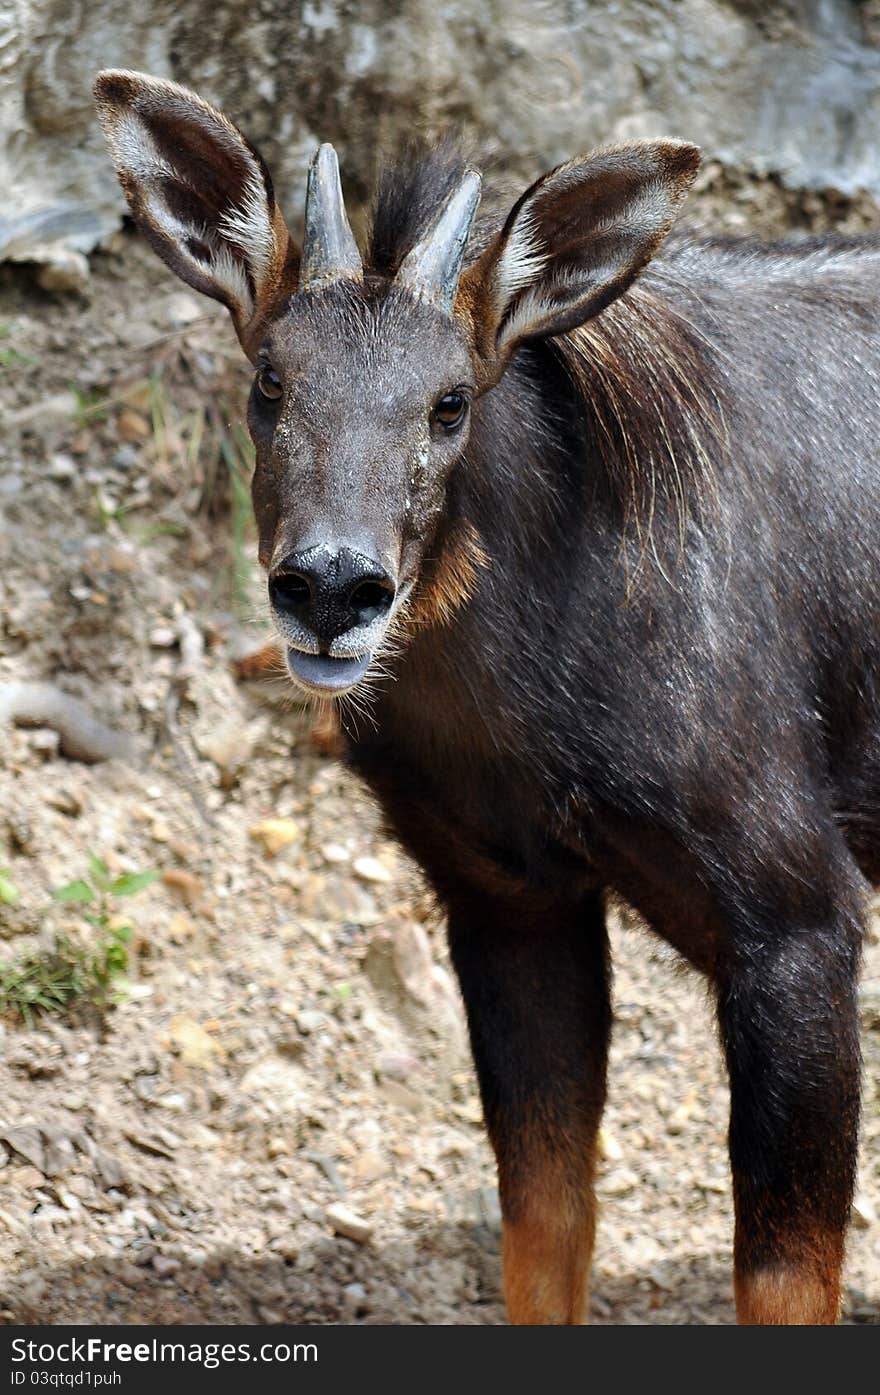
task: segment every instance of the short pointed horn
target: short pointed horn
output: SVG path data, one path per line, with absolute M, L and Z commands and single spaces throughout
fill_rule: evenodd
M 336 152 L 330 144 L 322 144 L 309 165 L 305 211 L 305 235 L 301 262 L 299 287 L 300 291 L 321 289 L 341 279 L 362 280 L 363 270 L 361 258 L 345 211 Z
M 480 198 L 481 178 L 478 172 L 468 169 L 427 232 L 402 261 L 395 280 L 396 285 L 402 286 L 418 297 L 431 303 L 448 315 L 452 315 L 467 240 Z

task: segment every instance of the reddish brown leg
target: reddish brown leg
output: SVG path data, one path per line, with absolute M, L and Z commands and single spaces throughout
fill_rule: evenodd
M 735 1283 L 738 1320 L 747 1324 L 828 1324 L 837 1320 L 845 1233 L 854 1183 L 859 1107 L 859 1055 L 855 986 L 856 957 L 854 928 L 842 925 L 835 931 L 777 935 L 740 965 L 719 997 L 719 1012 L 731 1083 L 730 1145 L 736 1214 Z
M 459 901 L 450 909 L 450 944 L 465 1002 L 487 1124 L 497 1159 L 503 1223 L 503 1284 L 511 1322 L 521 1324 L 577 1324 L 587 1320 L 589 1271 L 595 1230 L 594 1181 L 596 1135 L 604 1102 L 610 1016 L 606 933 L 602 906 L 598 896 L 574 905 L 534 899 L 530 905 L 476 897 Z

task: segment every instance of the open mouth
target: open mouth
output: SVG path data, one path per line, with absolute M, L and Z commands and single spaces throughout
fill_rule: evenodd
M 340 695 L 355 685 L 366 672 L 371 659 L 371 651 L 357 657 L 343 658 L 307 653 L 288 646 L 286 657 L 287 666 L 291 676 L 311 693 L 324 696 Z

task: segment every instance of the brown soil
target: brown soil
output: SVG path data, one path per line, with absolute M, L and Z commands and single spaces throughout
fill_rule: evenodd
M 501 1323 L 498 1200 L 457 998 L 447 967 L 441 922 L 410 863 L 383 838 L 370 800 L 309 738 L 310 723 L 285 688 L 237 682 L 231 660 L 264 635 L 258 578 L 239 573 L 254 549 L 230 500 L 229 471 L 210 442 L 242 412 L 247 379 L 223 313 L 188 295 L 130 238 L 95 259 L 88 297 L 43 294 L 18 273 L 2 272 L 2 404 L 8 419 L 0 450 L 0 682 L 52 679 L 136 739 L 133 757 L 86 766 L 59 755 L 51 732 L 5 728 L 0 737 L 0 856 L 22 897 L 2 913 L 1 960 L 77 924 L 77 909 L 48 902 L 51 888 L 83 874 L 91 850 L 119 871 L 160 868 L 166 877 L 128 905 L 137 924 L 130 996 L 101 1023 L 42 1018 L 35 1028 L 0 1024 L 0 1302 L 5 1322 Z M 600 1189 L 602 1213 L 593 1284 L 593 1319 L 606 1323 L 731 1322 L 731 1207 L 725 1146 L 726 1092 L 705 991 L 648 933 L 615 922 L 616 1027 Z M 865 1123 L 858 1224 L 853 1227 L 846 1273 L 846 1320 L 880 1321 L 879 945 L 875 934 L 865 953 Z M 271 817 L 291 839 L 273 857 L 255 828 Z M 116 407 L 84 414 L 82 395 L 97 392 L 119 400 Z M 332 1217 L 342 1204 L 364 1225 Z M 206 407 L 204 445 L 193 442 Z

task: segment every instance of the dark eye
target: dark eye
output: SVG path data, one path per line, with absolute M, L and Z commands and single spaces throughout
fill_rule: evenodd
M 282 385 L 278 376 L 272 368 L 264 364 L 259 368 L 256 380 L 258 388 L 262 396 L 273 401 L 280 399 L 283 391 Z
M 463 393 L 455 391 L 446 394 L 437 401 L 433 410 L 432 417 L 445 431 L 450 432 L 460 427 L 465 417 L 468 405 L 468 401 Z

